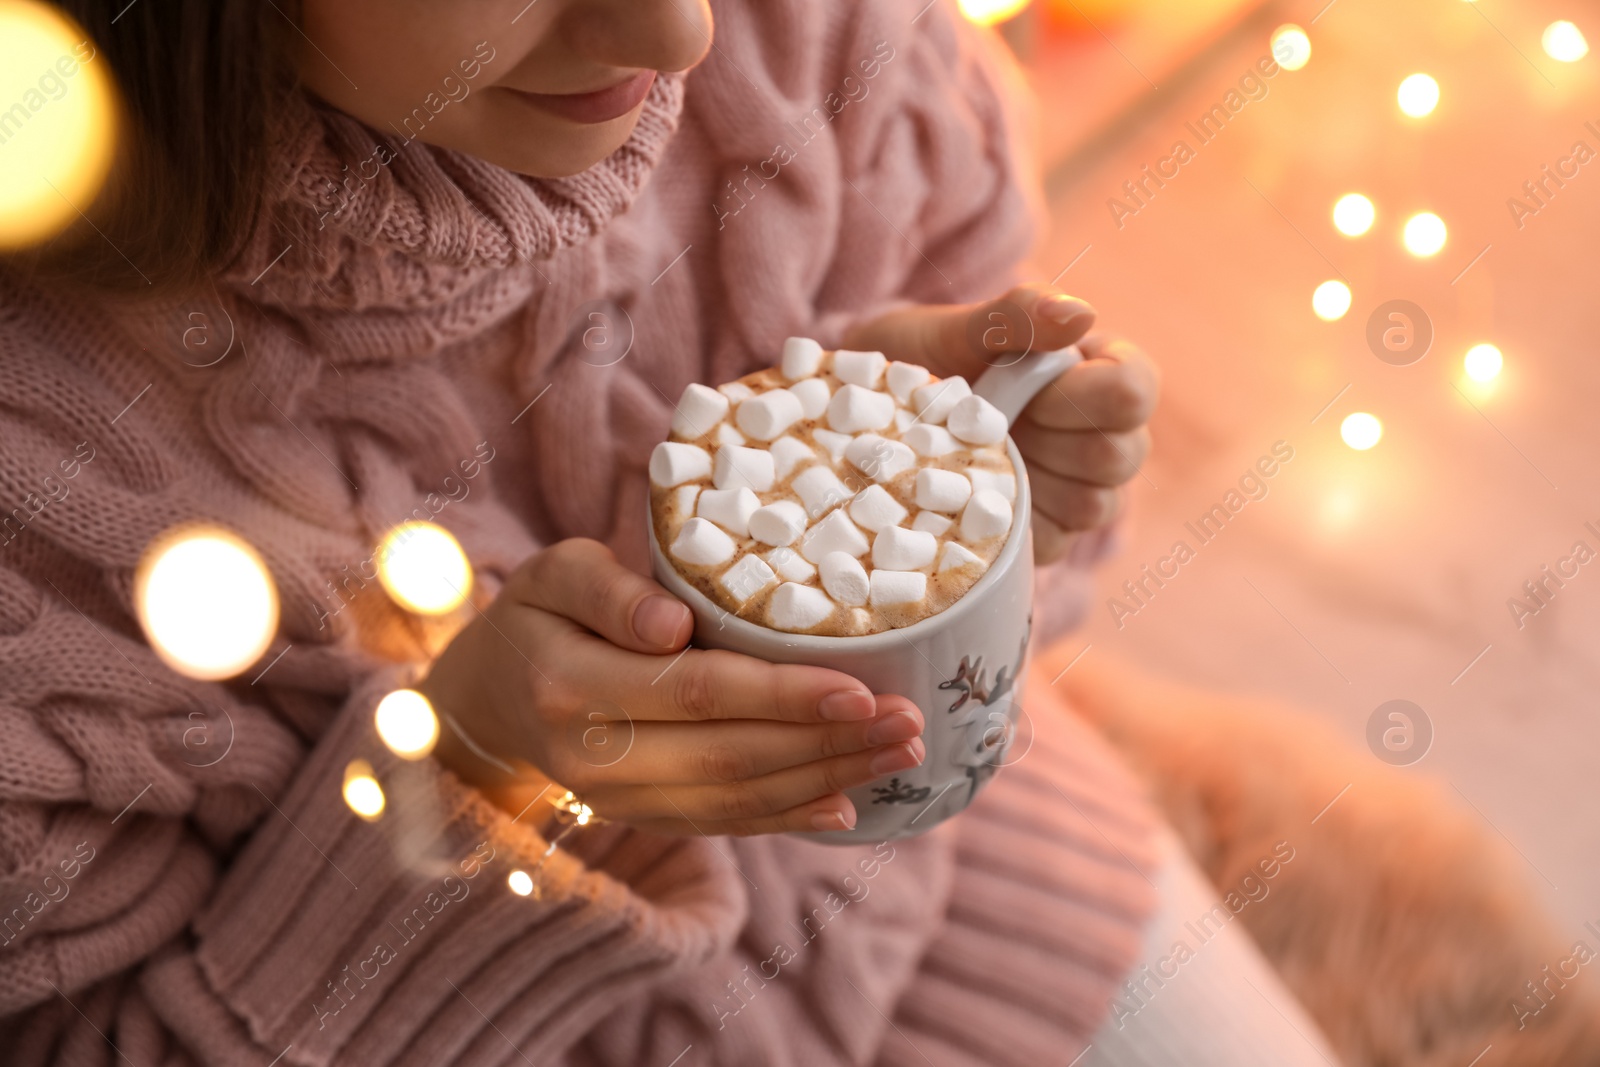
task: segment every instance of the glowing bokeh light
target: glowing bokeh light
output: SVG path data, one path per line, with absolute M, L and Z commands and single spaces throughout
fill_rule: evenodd
M 1424 212 L 1413 215 L 1405 224 L 1403 234 L 1403 243 L 1408 252 L 1415 256 L 1426 258 L 1437 254 L 1445 245 L 1447 238 L 1447 228 L 1442 219 L 1434 213 Z
M 1363 235 L 1370 230 L 1375 220 L 1375 206 L 1369 198 L 1359 193 L 1351 193 L 1343 196 L 1336 202 L 1333 211 L 1333 219 L 1336 229 L 1345 236 L 1356 237 Z
M 371 821 L 380 817 L 387 803 L 381 786 L 374 776 L 372 767 L 364 760 L 353 760 L 346 766 L 342 791 L 343 798 L 350 809 L 361 818 Z
M 962 13 L 968 20 L 981 25 L 994 25 L 1008 20 L 1016 16 L 1029 6 L 1030 0 L 959 0 L 959 6 Z
M 423 615 L 443 615 L 454 610 L 464 602 L 472 587 L 472 569 L 461 546 L 449 532 L 434 523 L 413 521 L 397 525 L 384 537 L 377 554 L 379 581 L 395 602 L 407 609 Z
M 1350 448 L 1360 451 L 1371 449 L 1382 439 L 1383 427 L 1379 419 L 1373 415 L 1363 412 L 1358 412 L 1345 417 L 1340 428 L 1341 438 Z
M 437 717 L 428 699 L 416 690 L 400 689 L 387 694 L 379 703 L 374 714 L 375 726 L 380 737 L 391 751 L 402 758 L 413 760 L 424 758 L 431 752 L 439 737 L 440 729 Z
M 1314 291 L 1312 302 L 1314 313 L 1324 321 L 1334 321 L 1343 317 L 1348 311 L 1352 302 L 1352 293 L 1346 284 L 1337 280 L 1330 280 L 1322 283 Z
M 1503 366 L 1503 354 L 1494 344 L 1480 343 L 1469 349 L 1464 358 L 1464 369 L 1469 378 L 1480 383 L 1490 382 L 1500 374 Z
M 531 876 L 525 871 L 518 869 L 510 872 L 507 878 L 508 888 L 517 895 L 525 897 L 531 895 L 533 888 L 533 882 Z
M 1542 46 L 1547 55 L 1560 62 L 1575 62 L 1583 58 L 1589 50 L 1585 36 L 1579 28 L 1570 21 L 1559 20 L 1546 27 L 1542 35 Z
M 114 150 L 116 108 L 108 64 L 78 27 L 55 6 L 31 0 L 0 0 L 0 248 L 19 248 L 45 241 L 77 219 L 97 195 L 109 170 Z
M 1271 49 L 1275 60 L 1284 70 L 1295 71 L 1301 69 L 1308 63 L 1311 55 L 1311 43 L 1305 31 L 1295 24 L 1285 24 L 1274 31 L 1271 37 Z
M 1427 74 L 1417 73 L 1409 76 L 1401 82 L 1397 95 L 1398 105 L 1403 113 L 1414 118 L 1425 117 L 1434 111 L 1440 99 L 1440 89 L 1436 80 Z
M 161 537 L 147 549 L 136 576 L 135 599 L 139 619 L 152 648 L 172 669 L 195 679 L 218 680 L 233 677 L 258 660 L 274 638 L 280 614 L 277 590 L 261 558 L 251 546 L 229 531 L 213 528 L 192 528 Z

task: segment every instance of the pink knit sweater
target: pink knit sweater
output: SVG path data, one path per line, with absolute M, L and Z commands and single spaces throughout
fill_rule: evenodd
M 542 870 L 540 898 L 515 896 L 505 880 L 544 851 L 545 814 L 502 812 L 435 763 L 390 759 L 370 727 L 375 700 L 416 676 L 442 634 L 393 607 L 370 575 L 374 544 L 395 521 L 426 516 L 455 532 L 473 561 L 485 599 L 529 552 L 569 535 L 597 536 L 642 568 L 645 463 L 686 383 L 725 381 L 771 359 L 791 332 L 836 342 L 848 322 L 899 301 L 963 301 L 1001 292 L 1012 279 L 1033 227 L 993 48 L 940 0 L 718 2 L 716 50 L 690 76 L 660 78 L 630 143 L 589 172 L 562 181 L 529 181 L 476 160 L 414 144 L 373 167 L 374 131 L 303 101 L 284 119 L 274 202 L 245 260 L 210 290 L 176 302 L 93 300 L 0 275 L 0 764 L 0 1060 L 17 1065 L 360 1064 L 1066 1064 L 1078 1054 L 1131 961 L 1151 900 L 1151 818 L 1126 773 L 1038 678 L 1026 692 L 1033 744 L 964 815 L 919 838 L 873 847 L 830 848 L 792 839 L 672 839 L 601 825 L 570 836 Z M 129 594 L 140 553 L 161 530 L 194 518 L 226 523 L 259 547 L 283 595 L 280 636 L 259 665 L 228 684 L 195 683 L 170 672 L 142 641 Z M 343 767 L 358 756 L 374 764 L 391 802 L 380 821 L 362 822 L 339 800 Z M 1067 567 L 1039 611 L 1067 620 L 1082 608 L 1081 568 Z M 584 344 L 591 300 L 632 345 Z

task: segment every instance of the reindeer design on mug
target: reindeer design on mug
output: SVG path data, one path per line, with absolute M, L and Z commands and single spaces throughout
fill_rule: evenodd
M 946 711 L 953 717 L 949 728 L 964 732 L 968 744 L 957 749 L 956 764 L 963 768 L 968 778 L 969 792 L 962 807 L 970 804 L 983 784 L 1001 767 L 1014 732 L 1015 724 L 1008 698 L 1023 668 L 1029 637 L 1025 631 L 1015 663 L 1001 666 L 992 683 L 982 657 L 963 657 L 954 678 L 939 684 L 941 690 L 956 690 L 959 695 Z

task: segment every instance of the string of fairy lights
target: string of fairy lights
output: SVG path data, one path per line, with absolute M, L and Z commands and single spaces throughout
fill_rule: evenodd
M 29 247 L 52 237 L 73 222 L 98 193 L 110 169 L 118 134 L 116 91 L 109 69 L 82 32 L 60 9 L 41 0 L 0 0 L 0 107 L 13 102 L 0 129 L 0 250 Z M 280 612 L 279 592 L 259 551 L 237 532 L 215 525 L 187 525 L 167 532 L 149 545 L 136 572 L 134 606 L 150 647 L 174 671 L 196 680 L 223 681 L 237 677 L 260 661 L 277 637 Z M 374 554 L 380 585 L 397 607 L 419 616 L 441 618 L 460 614 L 473 589 L 473 569 L 462 547 L 448 531 L 432 522 L 406 521 L 384 532 Z M 440 718 L 421 692 L 404 687 L 386 694 L 374 708 L 374 730 L 391 753 L 410 762 L 428 757 L 440 738 Z M 353 814 L 370 821 L 382 819 L 387 803 L 384 787 L 370 763 L 354 759 L 345 768 L 341 795 Z M 506 880 L 513 893 L 538 896 L 535 875 L 568 831 L 599 819 L 569 791 L 551 801 L 566 821 L 532 871 L 513 870 Z M 1439 215 L 1425 211 L 1409 215 L 1400 228 L 1401 245 L 1414 257 L 1431 258 L 1446 246 L 1449 228 Z M 1375 230 L 1378 206 L 1361 192 L 1338 197 L 1331 210 L 1332 226 L 1344 237 L 1358 240 Z M 1434 76 L 1419 72 L 1407 76 L 1397 87 L 1396 105 L 1409 120 L 1425 121 L 1439 105 L 1442 89 Z M 1562 20 L 1547 25 L 1540 42 L 1546 54 L 1558 62 L 1576 63 L 1589 53 L 1586 38 L 1573 22 Z M 1291 24 L 1278 27 L 1270 37 L 1273 56 L 1285 70 L 1301 70 L 1311 59 L 1311 40 L 1303 28 Z M 1311 310 L 1323 321 L 1336 322 L 1350 311 L 1354 297 L 1345 281 L 1328 279 L 1314 288 Z M 1502 352 L 1486 340 L 1472 346 L 1463 357 L 1463 372 L 1475 383 L 1492 383 L 1505 365 Z M 1341 423 L 1341 439 L 1354 450 L 1372 449 L 1383 437 L 1383 423 L 1372 413 L 1355 412 Z M 990 25 L 1016 16 L 1028 7 L 1030 0 L 959 0 L 964 15 Z

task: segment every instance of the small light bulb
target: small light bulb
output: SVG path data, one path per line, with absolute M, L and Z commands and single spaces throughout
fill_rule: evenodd
M 1424 212 L 1412 216 L 1405 224 L 1403 236 L 1404 247 L 1413 255 L 1424 258 L 1433 256 L 1443 248 L 1447 239 L 1447 228 L 1442 219 L 1434 213 Z
M 1397 95 L 1399 107 L 1403 113 L 1414 118 L 1424 117 L 1433 112 L 1440 100 L 1440 89 L 1436 80 L 1427 74 L 1417 73 L 1409 76 L 1401 82 Z
M 1340 280 L 1328 280 L 1319 285 L 1314 292 L 1312 303 L 1315 314 L 1324 321 L 1334 321 L 1343 317 L 1348 311 L 1352 302 L 1352 294 L 1347 285 Z
M 440 731 L 438 719 L 426 697 L 413 689 L 400 689 L 387 694 L 379 703 L 374 714 L 375 726 L 380 737 L 391 751 L 402 758 L 413 760 L 424 758 L 431 752 L 438 739 Z
M 533 882 L 531 876 L 525 871 L 518 869 L 510 872 L 507 878 L 508 888 L 517 895 L 525 897 L 531 895 L 533 888 Z
M 1464 357 L 1464 368 L 1466 373 L 1472 380 L 1482 383 L 1491 381 L 1499 375 L 1503 366 L 1503 354 L 1494 344 L 1481 343 L 1470 348 Z
M 7 110 L 0 110 L 0 141 L 4 142 L 5 163 L 0 168 L 0 248 L 21 248 L 45 241 L 77 221 L 99 192 L 114 159 L 118 108 L 108 60 L 96 54 L 88 37 L 57 5 L 27 0 L 0 1 L 0 99 Z
M 1379 419 L 1369 413 L 1357 412 L 1346 417 L 1341 424 L 1341 438 L 1350 448 L 1360 451 L 1371 449 L 1379 442 L 1383 434 L 1383 428 Z
M 346 805 L 361 818 L 371 821 L 381 816 L 386 804 L 383 790 L 374 776 L 372 767 L 365 760 L 353 760 L 346 766 L 342 792 Z
M 1574 23 L 1564 20 L 1559 20 L 1548 25 L 1542 34 L 1542 46 L 1547 55 L 1560 62 L 1575 62 L 1583 58 L 1589 51 L 1585 36 Z
M 1022 12 L 1032 0 L 959 0 L 959 7 L 963 15 L 970 21 L 980 25 L 994 25 L 1009 20 Z
M 135 584 L 136 611 L 152 648 L 170 667 L 190 678 L 218 681 L 237 675 L 259 659 L 276 634 L 279 615 L 278 593 L 261 557 L 249 544 L 229 531 L 210 527 L 190 527 L 174 530 L 152 542 L 138 568 Z
M 377 553 L 379 579 L 384 588 L 401 607 L 423 615 L 444 615 L 463 604 L 472 587 L 472 569 L 458 541 L 444 528 L 430 522 L 410 521 L 396 526 L 385 535 Z
M 1285 24 L 1274 31 L 1271 38 L 1271 49 L 1275 60 L 1284 70 L 1295 71 L 1301 69 L 1307 64 L 1311 55 L 1311 43 L 1305 31 L 1295 24 Z
M 1334 206 L 1333 218 L 1336 229 L 1343 235 L 1351 237 L 1361 236 L 1369 231 L 1375 220 L 1375 207 L 1370 199 L 1360 193 L 1350 193 L 1340 198 Z

